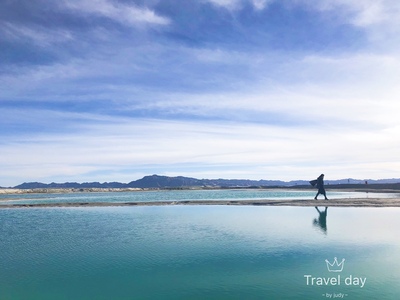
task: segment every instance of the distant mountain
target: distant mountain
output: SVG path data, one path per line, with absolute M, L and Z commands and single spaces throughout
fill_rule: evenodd
M 153 175 L 151 176 L 146 176 L 141 179 L 131 182 L 127 184 L 128 187 L 141 188 L 163 188 L 168 187 L 172 188 L 185 187 L 200 186 L 204 186 L 203 180 L 192 178 L 180 176 L 176 177 L 161 176 L 157 175 Z
M 21 184 L 13 187 L 19 189 L 29 189 L 62 188 L 71 188 L 75 189 L 88 188 L 176 188 L 199 187 L 219 187 L 223 188 L 246 187 L 284 187 L 309 186 L 309 182 L 306 180 L 296 180 L 287 182 L 276 180 L 259 180 L 237 179 L 199 179 L 180 176 L 174 177 L 154 175 L 146 176 L 141 179 L 127 183 L 113 182 L 103 182 L 105 183 L 94 182 L 76 183 L 78 182 L 55 183 L 53 182 L 48 184 L 37 182 L 30 182 Z M 350 179 L 333 180 L 325 181 L 326 185 L 341 185 L 345 186 L 366 184 L 367 181 L 368 185 L 377 184 L 400 184 L 400 179 L 361 180 L 348 178 Z

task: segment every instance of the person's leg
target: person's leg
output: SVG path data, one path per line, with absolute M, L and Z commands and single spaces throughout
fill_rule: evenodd
M 317 200 L 317 198 L 320 193 L 319 191 L 318 191 L 314 199 Z

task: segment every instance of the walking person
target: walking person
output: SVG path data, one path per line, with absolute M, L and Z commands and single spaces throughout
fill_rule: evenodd
M 325 199 L 325 200 L 329 200 L 326 195 L 326 192 L 324 186 L 324 174 L 321 174 L 317 179 L 316 184 L 317 189 L 318 187 L 318 191 L 314 199 L 317 200 L 317 198 L 320 194 L 324 195 Z

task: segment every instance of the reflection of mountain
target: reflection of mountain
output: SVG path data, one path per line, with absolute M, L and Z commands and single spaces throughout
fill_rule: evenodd
M 46 188 L 174 188 L 197 187 L 220 187 L 224 188 L 243 187 L 247 188 L 252 187 L 277 187 L 312 188 L 307 180 L 299 180 L 286 182 L 277 180 L 264 180 L 230 179 L 201 179 L 179 176 L 175 177 L 153 175 L 146 176 L 141 179 L 127 183 L 113 182 L 107 182 L 103 183 L 95 182 L 75 183 L 77 182 L 53 183 L 48 184 L 37 182 L 24 183 L 13 188 L 23 189 Z M 326 187 L 337 188 L 375 188 L 400 189 L 400 179 L 395 179 L 369 180 L 367 185 L 364 180 L 346 179 L 332 181 L 325 181 Z
M 314 219 L 313 224 L 315 226 L 319 228 L 326 234 L 327 234 L 327 220 L 326 222 L 327 214 L 327 210 L 328 208 L 326 206 L 324 211 L 320 211 L 318 207 L 316 207 L 314 208 L 318 211 L 319 215 L 318 219 L 316 218 Z

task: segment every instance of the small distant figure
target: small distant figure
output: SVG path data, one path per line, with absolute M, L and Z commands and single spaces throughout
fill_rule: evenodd
M 321 174 L 316 180 L 316 186 L 318 189 L 318 191 L 314 199 L 317 200 L 317 198 L 320 194 L 324 195 L 325 199 L 325 200 L 329 200 L 326 195 L 326 192 L 324 186 L 324 174 Z

